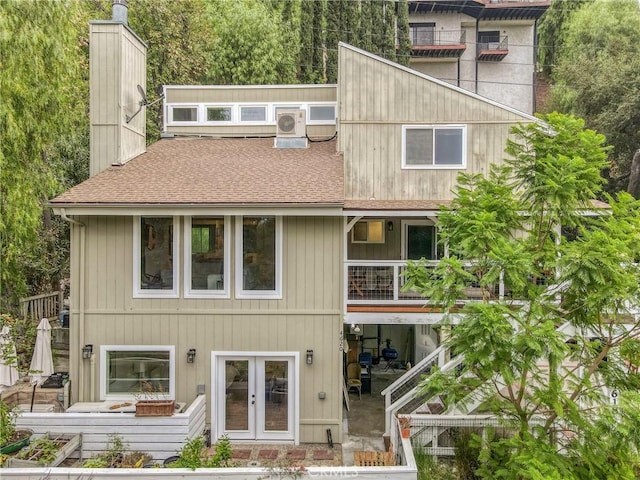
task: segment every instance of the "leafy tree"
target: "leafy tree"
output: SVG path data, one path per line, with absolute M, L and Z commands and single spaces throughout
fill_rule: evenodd
M 574 13 L 566 25 L 566 39 L 563 47 L 558 53 L 558 65 L 554 73 L 553 108 L 584 117 L 588 126 L 602 132 L 612 146 L 609 190 L 615 191 L 629 188 L 632 159 L 640 144 L 640 75 L 640 4 L 634 0 L 623 0 L 612 2 L 605 0 L 597 0 Z
M 342 25 L 343 11 L 342 12 L 344 1 L 335 1 L 333 2 L 328 2 L 326 12 L 326 22 L 327 26 L 326 31 L 327 61 L 327 83 L 337 83 L 338 53 L 338 45 L 343 37 Z
M 2 287 L 2 310 L 14 308 L 18 298 L 28 292 L 25 268 L 37 244 L 44 204 L 58 189 L 56 174 L 51 165 L 52 143 L 66 131 L 73 130 L 74 125 L 85 121 L 83 106 L 78 100 L 76 86 L 80 83 L 78 33 L 74 22 L 78 14 L 78 4 L 71 1 L 45 2 L 9 1 L 4 0 L 0 2 L 0 86 L 2 97 L 0 104 L 0 193 L 0 283 Z
M 584 5 L 594 0 L 552 0 L 551 4 L 540 20 L 538 28 L 538 61 L 544 73 L 550 76 L 557 61 L 557 52 L 561 47 L 565 40 L 567 23 L 573 13 Z
M 381 50 L 384 57 L 390 60 L 396 60 L 396 16 L 394 6 L 396 2 L 388 1 L 384 1 L 384 15 L 383 36 L 383 40 Z
M 230 0 L 208 0 L 211 23 L 209 27 L 216 34 L 210 55 L 207 61 L 208 68 L 207 77 L 212 83 L 237 85 L 291 83 L 295 80 L 295 60 L 297 52 L 294 46 L 286 48 L 288 38 L 284 33 L 282 17 L 263 3 L 249 0 L 236 1 Z
M 398 41 L 398 46 L 397 62 L 408 67 L 412 50 L 412 48 L 409 32 L 409 9 L 407 0 L 399 0 L 398 5 L 397 21 Z
M 300 32 L 300 62 L 299 81 L 306 83 L 314 83 L 317 76 L 316 69 L 318 66 L 313 63 L 314 59 L 314 49 L 315 45 L 313 28 L 314 22 L 314 4 L 310 1 L 303 1 L 301 7 Z
M 343 4 L 341 9 L 342 15 L 341 26 L 342 24 L 342 39 L 347 43 L 351 45 L 356 46 L 360 44 L 359 32 L 360 28 L 361 14 L 360 4 L 359 0 L 338 0 L 336 1 Z
M 373 40 L 374 30 L 373 5 L 375 0 L 361 0 L 360 5 L 361 13 L 359 27 L 359 42 L 358 47 L 369 52 L 373 52 L 375 45 Z
M 487 176 L 461 174 L 451 207 L 443 209 L 439 218 L 440 237 L 448 246 L 450 255 L 430 270 L 420 263 L 408 267 L 407 288 L 416 288 L 444 309 L 448 323 L 457 320 L 447 341 L 453 352 L 465 355 L 458 369 L 435 372 L 422 382 L 426 396 L 446 394 L 447 405 L 453 408 L 475 408 L 501 416 L 514 435 L 481 444 L 479 477 L 508 479 L 633 478 L 633 469 L 640 466 L 638 424 L 640 376 L 626 367 L 638 361 L 640 321 L 630 313 L 640 310 L 640 270 L 636 263 L 640 257 L 640 203 L 624 192 L 609 200 L 611 208 L 605 215 L 585 216 L 582 212 L 594 210 L 590 200 L 601 193 L 606 155 L 603 136 L 585 128 L 582 119 L 552 113 L 546 117 L 548 125 L 534 124 L 516 126 L 506 149 L 509 157 L 502 166 L 493 166 Z M 466 287 L 479 285 L 484 299 L 458 305 Z M 602 390 L 618 389 L 621 400 L 617 406 L 610 405 Z M 571 227 L 577 234 L 572 239 L 560 236 L 560 227 Z M 497 295 L 495 287 L 502 279 L 505 287 L 504 296 Z

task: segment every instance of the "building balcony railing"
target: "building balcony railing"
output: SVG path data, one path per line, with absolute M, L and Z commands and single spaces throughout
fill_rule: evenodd
M 466 49 L 466 32 L 463 30 L 442 30 L 426 29 L 420 26 L 414 27 L 410 27 L 410 34 L 412 45 L 412 55 L 416 57 L 460 57 Z
M 503 36 L 499 41 L 479 42 L 478 45 L 477 57 L 479 61 L 501 61 L 509 53 L 508 46 L 508 36 Z
M 345 284 L 347 305 L 424 305 L 429 299 L 422 296 L 420 292 L 413 290 L 404 290 L 405 279 L 404 274 L 407 268 L 407 261 L 372 261 L 352 260 L 345 262 Z M 482 289 L 477 285 L 471 284 L 461 292 L 460 302 L 487 299 L 494 299 L 509 298 L 517 302 L 502 280 L 488 289 Z M 528 279 L 534 284 L 541 285 L 548 285 L 553 283 L 553 272 L 544 277 Z M 425 268 L 435 268 L 439 261 L 428 261 Z M 469 263 L 468 268 L 473 267 Z

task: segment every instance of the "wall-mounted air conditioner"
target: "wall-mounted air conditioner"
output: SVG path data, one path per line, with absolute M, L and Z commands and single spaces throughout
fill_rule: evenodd
M 301 109 L 281 109 L 277 111 L 276 120 L 277 125 L 276 130 L 277 137 L 306 137 L 306 111 Z

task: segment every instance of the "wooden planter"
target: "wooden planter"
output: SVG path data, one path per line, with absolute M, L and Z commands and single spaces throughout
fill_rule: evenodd
M 175 400 L 139 400 L 136 404 L 136 409 L 135 416 L 172 416 L 175 412 Z
M 82 438 L 81 434 L 57 434 L 47 433 L 46 437 L 61 445 L 54 460 L 45 464 L 39 463 L 37 459 L 38 451 L 34 451 L 32 457 L 35 459 L 19 459 L 14 457 L 7 459 L 7 467 L 20 467 L 33 468 L 45 466 L 48 467 L 55 467 L 59 465 L 77 449 L 82 447 Z M 82 453 L 80 453 L 80 458 L 82 458 Z

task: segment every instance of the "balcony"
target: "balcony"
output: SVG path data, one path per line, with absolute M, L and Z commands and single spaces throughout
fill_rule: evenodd
M 412 46 L 412 57 L 437 58 L 456 58 L 461 56 L 466 49 L 466 32 L 463 30 L 436 30 L 432 27 L 426 27 L 413 25 L 409 27 Z
M 502 36 L 499 41 L 486 41 L 480 40 L 477 45 L 477 57 L 478 61 L 501 61 L 509 53 L 508 48 L 508 36 Z
M 348 312 L 385 311 L 418 311 L 425 312 L 429 310 L 423 307 L 429 299 L 414 290 L 402 291 L 405 282 L 404 273 L 407 267 L 407 261 L 376 261 L 350 260 L 345 263 L 345 277 L 347 308 Z M 501 299 L 508 298 L 516 304 L 523 300 L 512 297 L 510 290 L 503 282 L 499 282 L 489 290 L 483 290 L 478 285 L 472 284 L 463 290 L 459 300 L 460 304 L 470 301 L 476 301 L 486 299 Z M 550 272 L 547 276 L 538 278 L 529 278 L 530 282 L 535 285 L 552 285 L 554 275 Z M 426 268 L 435 268 L 439 261 L 429 261 Z

